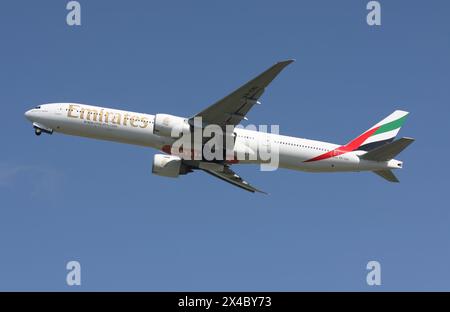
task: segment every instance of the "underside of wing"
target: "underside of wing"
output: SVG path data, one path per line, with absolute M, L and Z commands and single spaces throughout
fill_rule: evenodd
M 242 86 L 233 92 L 209 107 L 199 113 L 189 120 L 192 125 L 194 117 L 202 117 L 203 124 L 215 124 L 223 127 L 227 125 L 233 125 L 235 126 L 241 122 L 245 117 L 248 112 L 254 105 L 258 103 L 258 100 L 263 93 L 265 89 L 286 66 L 293 62 L 293 60 L 286 60 L 275 64 L 264 72 Z
M 216 177 L 231 184 L 241 188 L 250 192 L 258 192 L 262 193 L 267 194 L 267 193 L 256 188 L 252 186 L 246 181 L 244 180 L 232 170 L 227 166 L 225 166 L 223 171 L 218 171 L 202 169 L 204 171 L 211 175 Z

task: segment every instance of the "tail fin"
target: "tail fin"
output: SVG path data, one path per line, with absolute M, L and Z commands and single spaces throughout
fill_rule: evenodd
M 387 161 L 392 159 L 412 143 L 414 142 L 414 139 L 405 137 L 390 143 L 385 144 L 370 151 L 365 154 L 360 156 L 361 159 L 377 161 Z
M 369 151 L 388 143 L 392 142 L 398 133 L 406 118 L 409 113 L 401 110 L 397 110 L 391 114 L 387 117 L 375 125 L 358 137 L 350 142 L 346 146 L 353 150 L 358 150 Z
M 388 170 L 381 170 L 373 171 L 373 172 L 386 180 L 390 182 L 398 183 L 399 181 L 392 171 L 387 169 Z

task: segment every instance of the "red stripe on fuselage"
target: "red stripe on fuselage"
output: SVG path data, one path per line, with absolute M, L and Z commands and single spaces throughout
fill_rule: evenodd
M 376 127 L 364 133 L 355 139 L 345 145 L 339 147 L 333 150 L 320 155 L 305 161 L 303 162 L 309 162 L 322 160 L 330 158 L 341 155 L 345 153 L 350 152 L 359 148 L 364 141 L 365 141 L 377 131 L 379 127 Z

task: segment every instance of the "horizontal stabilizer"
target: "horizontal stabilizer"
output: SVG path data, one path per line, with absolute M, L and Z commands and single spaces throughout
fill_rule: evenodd
M 387 161 L 392 159 L 402 151 L 414 141 L 414 139 L 405 137 L 390 143 L 388 143 L 372 150 L 363 155 L 360 156 L 361 159 L 376 161 Z
M 398 179 L 391 170 L 379 170 L 377 171 L 373 171 L 374 173 L 387 180 L 388 181 L 398 183 L 399 181 Z

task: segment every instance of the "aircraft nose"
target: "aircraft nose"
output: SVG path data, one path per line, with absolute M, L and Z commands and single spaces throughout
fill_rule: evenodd
M 29 110 L 25 112 L 24 116 L 29 120 L 31 120 L 31 116 L 32 114 L 31 110 Z

